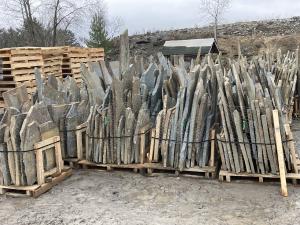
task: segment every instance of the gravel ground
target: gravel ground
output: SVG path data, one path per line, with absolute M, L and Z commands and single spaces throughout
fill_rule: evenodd
M 211 180 L 180 177 L 173 177 L 162 175 L 155 177 L 145 177 L 141 175 L 127 172 L 109 172 L 93 170 L 74 171 L 74 175 L 37 199 L 27 198 L 17 198 L 0 196 L 0 225 L 86 225 L 105 224 L 119 225 L 123 224 L 138 225 L 152 225 L 199 224 L 204 225 L 208 224 L 217 225 L 221 224 L 240 225 L 255 224 L 259 225 L 276 224 L 300 224 L 300 187 L 288 185 L 289 197 L 281 197 L 279 183 L 257 183 L 244 181 L 229 183 L 221 183 L 216 180 Z M 300 136 L 298 129 L 300 122 L 296 121 L 293 127 L 295 139 L 298 140 Z

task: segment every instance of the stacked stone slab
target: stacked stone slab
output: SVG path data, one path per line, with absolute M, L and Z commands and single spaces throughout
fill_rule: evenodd
M 129 53 L 128 34 L 126 31 L 121 37 L 121 52 L 120 61 L 107 63 L 102 62 L 99 64 L 92 63 L 88 64 L 88 68 L 82 64 L 82 76 L 87 88 L 89 97 L 92 107 L 87 123 L 87 160 L 97 163 L 124 164 L 139 163 L 144 160 L 140 154 L 140 135 L 142 129 L 147 125 L 151 124 L 151 114 L 155 121 L 155 113 L 161 109 L 162 105 L 161 93 L 163 81 L 162 82 L 165 71 L 154 62 L 150 61 L 148 68 L 144 70 L 144 64 L 141 58 L 137 57 L 130 62 Z
M 1 184 L 6 186 L 13 185 L 19 186 L 32 185 L 37 182 L 36 167 L 36 162 L 34 148 L 34 144 L 51 137 L 59 135 L 58 128 L 54 124 L 46 105 L 42 103 L 37 103 L 33 105 L 31 100 L 28 97 L 27 91 L 25 86 L 21 86 L 4 93 L 4 99 L 7 106 L 6 110 L 0 124 L 1 129 L 0 136 L 1 147 L 0 154 L 0 168 L 2 176 L 0 180 Z M 53 152 L 49 151 L 45 156 L 45 169 L 50 169 L 55 167 L 55 157 Z
M 86 121 L 89 114 L 90 107 L 87 92 L 85 86 L 78 86 L 74 78 L 70 77 L 67 77 L 63 79 L 59 79 L 52 75 L 49 75 L 47 79 L 43 79 L 39 71 L 37 69 L 35 74 L 37 83 L 37 91 L 36 95 L 37 101 L 47 105 L 49 111 L 54 123 L 58 128 L 60 132 L 62 154 L 63 158 L 77 158 L 77 151 L 76 136 L 75 134 L 77 125 L 80 125 Z
M 75 131 L 77 126 L 85 122 L 89 114 L 90 107 L 87 93 L 85 87 L 78 87 L 74 78 L 68 77 L 64 79 L 58 78 L 53 75 L 48 75 L 46 79 L 37 68 L 35 74 L 37 89 L 32 98 L 29 98 L 25 84 L 16 88 L 4 93 L 3 96 L 6 106 L 4 115 L 0 123 L 0 175 L 1 173 L 0 183 L 7 186 L 11 185 L 24 186 L 35 184 L 37 180 L 36 167 L 36 161 L 34 149 L 34 145 L 39 142 L 55 136 L 60 136 L 61 140 L 61 146 L 63 158 L 71 158 L 77 157 L 77 147 Z M 54 151 L 47 150 L 44 155 L 44 160 L 45 170 L 50 170 L 55 167 L 55 156 Z
M 217 67 L 217 74 L 219 90 L 219 109 L 221 117 L 222 128 L 221 132 L 217 135 L 219 150 L 222 161 L 222 169 L 236 173 L 242 172 L 264 174 L 278 174 L 279 170 L 277 151 L 274 134 L 275 134 L 274 119 L 272 111 L 276 108 L 279 112 L 280 135 L 283 142 L 284 158 L 286 171 L 298 173 L 297 164 L 295 156 L 294 142 L 290 140 L 292 136 L 289 129 L 293 107 L 293 98 L 296 86 L 298 70 L 297 54 L 288 53 L 282 56 L 280 50 L 275 54 L 267 52 L 248 61 L 244 57 L 240 56 L 238 60 L 229 61 L 229 68 Z
M 216 70 L 213 62 L 210 56 L 206 57 L 200 65 L 199 57 L 194 64 L 193 62 L 188 69 L 185 68 L 185 64 L 182 57 L 179 58 L 177 65 L 171 67 L 166 62 L 162 55 L 160 55 L 160 61 L 165 69 L 166 79 L 163 80 L 163 87 L 162 92 L 164 97 L 163 109 L 157 114 L 155 128 L 152 132 L 152 137 L 149 157 L 149 161 L 153 163 L 161 163 L 166 167 L 182 170 L 186 168 L 198 167 L 203 168 L 208 166 L 211 152 L 210 149 L 210 132 L 216 120 L 217 89 Z

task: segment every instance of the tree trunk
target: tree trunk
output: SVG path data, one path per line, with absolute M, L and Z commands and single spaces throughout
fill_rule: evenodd
M 217 42 L 217 33 L 218 23 L 218 19 L 219 18 L 215 17 L 214 26 L 214 38 Z
M 57 24 L 58 16 L 58 10 L 60 2 L 60 0 L 57 0 L 55 6 L 54 14 L 53 23 L 53 29 L 52 42 L 52 46 L 56 46 L 57 34 L 57 30 L 58 22 Z

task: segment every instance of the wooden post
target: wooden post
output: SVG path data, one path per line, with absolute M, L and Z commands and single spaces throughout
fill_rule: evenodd
M 83 158 L 82 143 L 83 140 L 82 133 L 81 131 L 76 131 L 76 135 L 77 149 L 77 156 L 78 160 L 84 159 Z
M 77 129 L 76 134 L 77 150 L 77 156 L 78 160 L 82 160 L 83 158 L 83 140 L 84 136 L 83 138 L 83 133 L 87 131 L 86 130 L 87 124 L 85 123 L 80 125 L 75 129 Z
M 56 143 L 55 144 L 55 154 L 56 162 L 57 172 L 60 174 L 61 173 L 63 169 L 64 163 L 62 159 L 61 146 L 60 138 L 58 136 L 56 140 L 58 142 Z
M 215 129 L 212 129 L 211 132 L 211 152 L 209 164 L 210 167 L 213 167 L 214 165 L 215 157 L 214 159 L 215 155 L 215 151 L 216 135 Z
M 279 121 L 278 110 L 273 110 L 273 118 L 275 134 L 276 145 L 278 160 L 279 169 L 281 185 L 281 192 L 282 196 L 287 197 L 288 195 L 286 179 L 285 166 L 283 151 L 282 141 L 280 131 L 280 126 Z
M 150 147 L 150 151 L 149 155 L 148 160 L 150 163 L 152 162 L 154 153 L 155 137 L 155 131 L 157 130 L 153 129 L 152 129 L 151 133 L 151 137 L 150 144 L 151 142 Z
M 38 149 L 37 151 L 36 149 L 36 163 L 37 177 L 37 181 L 38 185 L 41 185 L 45 183 L 44 176 L 44 168 L 43 153 L 42 149 Z

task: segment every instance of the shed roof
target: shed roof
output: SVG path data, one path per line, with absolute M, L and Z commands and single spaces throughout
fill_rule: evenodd
M 219 51 L 216 43 L 214 38 L 208 38 L 206 39 L 198 39 L 180 40 L 176 40 L 166 41 L 163 47 L 162 51 L 164 55 L 197 55 L 199 49 L 201 46 L 201 54 L 206 54 L 210 52 L 214 53 L 218 53 Z
M 176 40 L 166 41 L 164 45 L 164 47 L 205 47 L 212 46 L 215 40 L 213 39 L 215 38 L 209 38 L 205 39 L 198 39 L 180 40 Z

